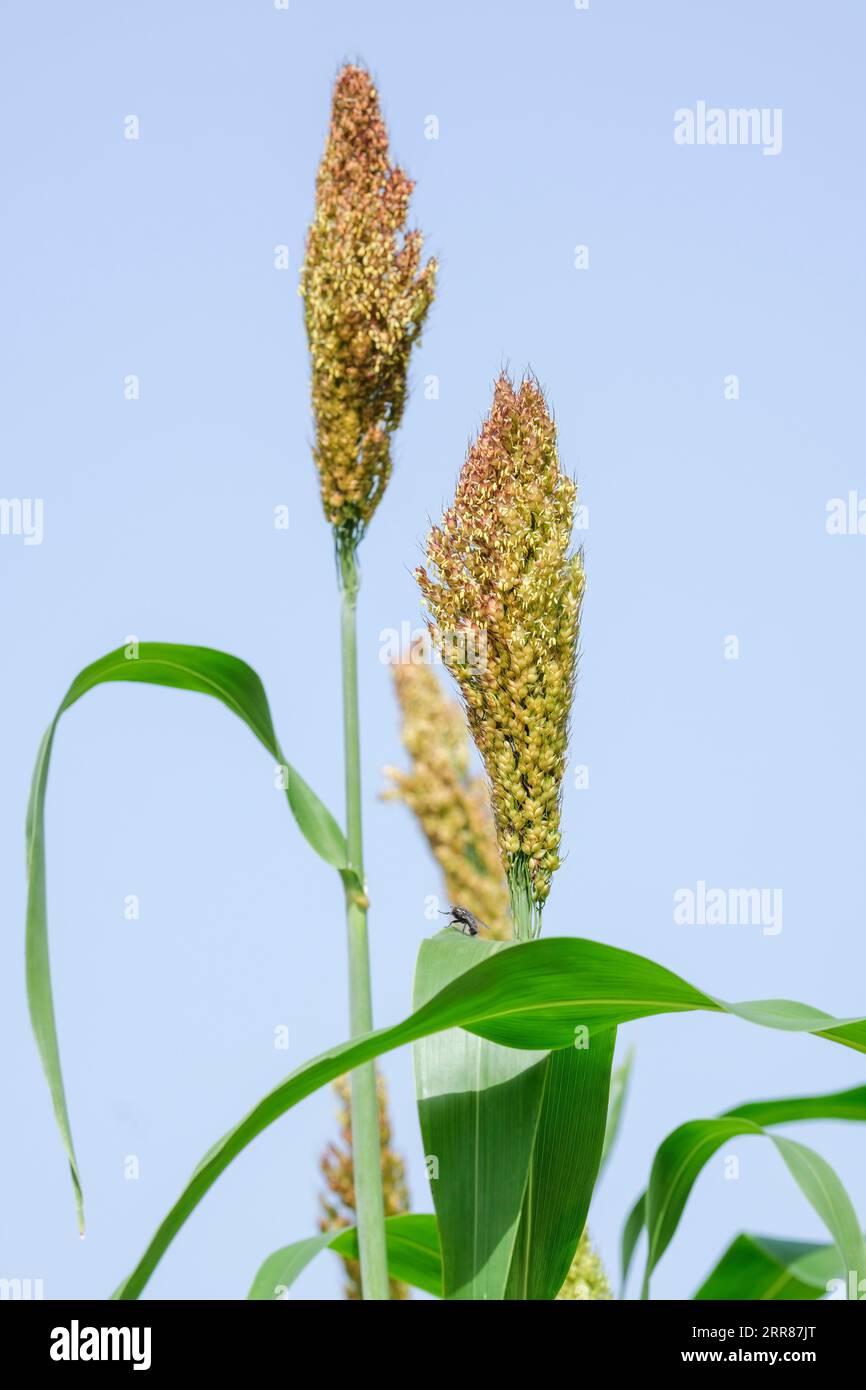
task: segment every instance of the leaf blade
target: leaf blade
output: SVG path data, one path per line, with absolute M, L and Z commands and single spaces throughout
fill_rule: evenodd
M 772 1141 L 780 1153 L 791 1174 L 829 1231 L 843 1260 L 845 1271 L 855 1274 L 855 1284 L 866 1275 L 866 1247 L 856 1212 L 847 1191 L 832 1167 L 820 1154 L 797 1141 L 781 1136 L 771 1136 Z
M 552 938 L 513 945 L 468 970 L 417 1011 L 394 1026 L 339 1045 L 302 1066 L 269 1093 L 210 1150 L 155 1233 L 138 1264 L 121 1287 L 125 1298 L 136 1298 L 177 1232 L 224 1169 L 260 1132 L 304 1098 L 339 1075 L 396 1048 L 448 1027 L 461 1026 L 511 1046 L 541 1050 L 565 1046 L 572 1040 L 574 1021 L 589 1021 L 597 1032 L 646 1014 L 701 1009 L 734 1013 L 734 1007 L 720 1003 L 655 963 L 617 948 L 575 938 Z M 866 1019 L 838 1020 L 809 1009 L 798 1027 L 860 1051 L 866 1051 Z M 789 1026 L 775 1022 L 775 1011 L 768 1011 L 765 1027 Z M 761 1022 L 761 1008 L 752 1005 L 751 1022 Z M 605 968 L 596 974 L 599 959 Z M 653 986 L 648 998 L 647 981 Z
M 832 1119 L 866 1121 L 866 1085 L 842 1091 L 801 1097 L 790 1097 L 749 1102 L 726 1111 L 717 1118 L 721 1121 L 742 1119 L 750 1121 L 761 1128 L 797 1121 Z M 622 1281 L 625 1286 L 635 1247 L 645 1224 L 645 1192 L 637 1200 L 626 1221 L 622 1238 Z M 822 1032 L 819 1036 L 832 1036 Z
M 642 1192 L 637 1199 L 630 1211 L 624 1224 L 621 1239 L 621 1281 L 623 1293 L 627 1282 L 634 1253 L 641 1235 L 645 1228 L 646 1222 L 646 1192 Z
M 441 1258 L 435 1217 L 427 1214 L 405 1213 L 387 1218 L 385 1224 L 389 1276 L 439 1297 L 441 1293 Z M 256 1274 L 246 1299 L 256 1301 L 272 1301 L 280 1299 L 312 1260 L 325 1248 L 350 1258 L 358 1259 L 357 1230 L 353 1227 L 300 1240 L 278 1250 L 266 1258 Z
M 846 1190 L 830 1164 L 813 1150 L 793 1140 L 772 1134 L 750 1119 L 723 1116 L 714 1119 L 692 1121 L 680 1126 L 665 1139 L 656 1152 L 646 1197 L 646 1218 L 649 1246 L 642 1296 L 647 1298 L 651 1275 L 671 1242 L 697 1178 L 710 1158 L 729 1139 L 742 1136 L 755 1136 L 769 1139 L 779 1152 L 791 1175 L 830 1233 L 848 1271 L 857 1271 L 858 1279 L 866 1270 L 866 1250 L 856 1213 Z
M 505 1048 L 456 1027 L 419 1040 L 413 1047 L 418 1111 L 442 1251 L 444 1298 L 451 1300 L 501 1300 L 505 1293 L 537 1128 L 549 1053 Z M 465 940 L 448 932 L 422 943 L 417 962 L 413 1000 L 416 1010 L 477 963 L 509 948 L 507 944 L 488 940 Z
M 611 1071 L 616 1040 L 615 1028 L 592 1037 L 588 1048 L 564 1048 L 549 1054 L 546 1079 L 518 1243 L 506 1297 L 535 1301 L 555 1299 L 569 1271 L 588 1216 L 591 1201 L 600 1168 L 607 1120 Z
M 817 1300 L 826 1294 L 828 1281 L 841 1276 L 842 1262 L 835 1245 L 821 1245 L 810 1242 L 785 1242 L 741 1232 L 731 1244 L 694 1295 L 695 1301 L 802 1301 Z
M 29 1012 L 60 1135 L 69 1162 L 80 1232 L 84 1230 L 83 1195 L 65 1092 L 55 1016 L 49 954 L 45 848 L 45 800 L 52 747 L 60 717 L 88 692 L 100 684 L 124 681 L 160 685 L 209 695 L 218 699 L 250 728 L 274 759 L 287 767 L 276 738 L 265 690 L 258 675 L 240 659 L 214 649 L 162 643 L 141 643 L 109 653 L 82 670 L 73 680 L 41 742 L 32 779 L 25 826 L 27 881 L 26 937 L 26 983 Z M 313 848 L 344 877 L 350 873 L 344 836 L 330 812 L 290 766 L 286 794 L 300 829 Z
M 603 1173 L 617 1139 L 624 1107 L 630 1084 L 635 1052 L 633 1047 L 630 1047 L 622 1064 L 614 1070 L 611 1077 L 609 1105 L 604 1137 L 600 1169 Z

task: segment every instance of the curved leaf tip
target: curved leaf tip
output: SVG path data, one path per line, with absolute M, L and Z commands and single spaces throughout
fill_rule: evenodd
M 26 976 L 30 1015 L 60 1134 L 70 1165 L 80 1232 L 84 1230 L 82 1186 L 75 1153 L 62 1074 L 53 1001 L 48 939 L 44 820 L 45 795 L 54 736 L 61 715 L 89 691 L 100 684 L 123 681 L 159 685 L 208 695 L 219 700 L 249 727 L 269 753 L 288 772 L 286 792 L 290 808 L 305 839 L 322 858 L 339 872 L 348 891 L 357 889 L 357 875 L 349 865 L 345 838 L 336 820 L 296 771 L 286 764 L 278 744 L 265 691 L 258 674 L 241 659 L 210 648 L 163 643 L 131 642 L 84 668 L 73 680 L 40 744 L 32 780 L 25 825 L 27 879 Z

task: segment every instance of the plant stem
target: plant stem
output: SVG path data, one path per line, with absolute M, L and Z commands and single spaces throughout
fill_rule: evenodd
M 508 880 L 514 941 L 528 941 L 539 935 L 541 924 L 541 914 L 533 899 L 530 876 L 527 862 L 523 854 L 517 854 L 508 873 Z
M 362 1291 L 364 1300 L 389 1300 L 389 1288 L 385 1236 L 378 1106 L 374 1063 L 369 1063 L 351 1072 L 351 1111 L 353 1161 Z M 356 609 L 359 580 L 354 544 L 338 545 L 341 601 L 341 639 L 347 842 L 349 864 L 364 885 L 362 824 Z M 366 901 L 356 891 L 346 889 L 350 1010 L 350 1029 L 353 1036 L 371 1031 L 373 1025 Z

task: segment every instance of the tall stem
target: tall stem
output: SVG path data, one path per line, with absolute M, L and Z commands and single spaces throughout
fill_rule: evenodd
M 354 1178 L 362 1290 L 364 1300 L 389 1300 L 389 1289 L 385 1237 L 378 1102 L 374 1064 L 368 1063 L 351 1073 L 351 1111 Z M 354 545 L 339 548 L 341 607 L 341 639 L 347 842 L 349 863 L 364 884 L 363 859 L 356 610 L 359 581 Z M 373 1024 L 366 904 L 356 893 L 346 890 L 351 1035 L 369 1032 Z

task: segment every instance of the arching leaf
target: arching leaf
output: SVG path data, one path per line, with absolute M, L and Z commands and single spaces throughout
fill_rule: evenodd
M 208 648 L 162 643 L 141 642 L 113 651 L 80 672 L 69 688 L 42 741 L 35 765 L 26 822 L 26 854 L 28 885 L 26 931 L 26 973 L 29 1010 L 58 1125 L 70 1165 L 80 1229 L 84 1229 L 83 1200 L 64 1088 L 54 1010 L 48 944 L 44 809 L 50 759 L 56 728 L 63 713 L 95 686 L 108 682 L 140 682 L 202 693 L 217 699 L 246 723 L 275 761 L 287 769 L 287 798 L 293 814 L 307 841 L 327 863 L 337 869 L 350 891 L 358 888 L 357 878 L 349 868 L 345 837 L 330 812 L 284 759 L 278 744 L 264 688 L 257 674 L 239 658 Z

